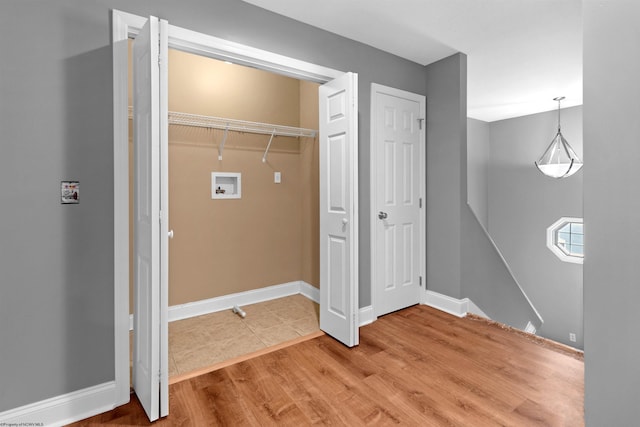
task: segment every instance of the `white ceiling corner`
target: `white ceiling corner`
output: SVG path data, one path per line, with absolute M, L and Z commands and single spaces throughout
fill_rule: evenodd
M 566 96 L 563 107 L 582 105 L 582 37 L 581 0 L 301 0 L 243 0 L 248 3 L 397 55 L 422 65 L 426 65 L 458 52 L 466 53 L 468 69 L 468 116 L 483 121 L 493 121 L 556 109 L 557 105 L 552 99 L 557 96 Z

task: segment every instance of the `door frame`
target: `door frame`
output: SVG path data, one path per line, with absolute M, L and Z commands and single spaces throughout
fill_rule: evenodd
M 114 155 L 114 300 L 115 374 L 116 389 L 113 406 L 119 406 L 128 402 L 130 398 L 129 389 L 130 380 L 129 375 L 129 161 L 128 146 L 129 142 L 128 95 L 128 39 L 137 35 L 147 18 L 113 9 L 112 14 L 113 89 Z M 169 47 L 175 49 L 211 58 L 229 61 L 299 79 L 323 84 L 345 73 L 344 72 L 260 49 L 174 26 L 169 24 Z M 358 201 L 358 188 L 354 187 L 354 200 Z M 357 168 L 357 155 L 353 160 Z M 356 252 L 355 257 L 356 263 L 359 257 Z M 354 283 L 355 288 L 357 293 L 358 284 Z
M 425 304 L 426 300 L 426 96 L 379 84 L 373 83 L 371 84 L 370 141 L 370 221 L 371 281 L 371 293 L 372 321 L 377 320 L 376 300 L 377 288 L 381 279 L 377 277 L 376 266 L 378 261 L 375 257 L 377 250 L 376 232 L 377 216 L 377 193 L 375 183 L 378 172 L 377 167 L 378 163 L 377 152 L 375 145 L 377 133 L 375 117 L 378 109 L 381 107 L 377 101 L 376 94 L 380 93 L 414 101 L 419 103 L 420 107 L 419 119 L 422 123 L 420 130 L 420 146 L 419 163 L 420 167 L 419 176 L 420 187 L 419 192 L 422 203 L 419 222 L 420 226 L 417 231 L 419 239 L 420 253 L 419 257 L 420 261 L 419 269 L 422 280 L 418 303 Z

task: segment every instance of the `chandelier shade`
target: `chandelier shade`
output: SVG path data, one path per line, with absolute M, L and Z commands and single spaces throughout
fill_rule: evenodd
M 545 175 L 554 178 L 563 178 L 571 176 L 581 169 L 583 163 L 562 134 L 560 122 L 560 103 L 565 97 L 559 97 L 553 99 L 558 102 L 558 127 L 557 132 L 550 144 L 542 155 L 535 163 L 538 170 Z

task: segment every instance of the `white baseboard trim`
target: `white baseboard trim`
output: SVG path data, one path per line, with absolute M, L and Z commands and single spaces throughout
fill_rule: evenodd
M 214 312 L 232 309 L 234 305 L 243 306 L 292 295 L 300 294 L 313 301 L 320 304 L 320 293 L 319 289 L 304 281 L 296 281 L 279 285 L 233 294 L 223 296 L 169 307 L 169 322 L 212 313 Z M 359 327 L 373 323 L 376 319 L 372 306 L 359 308 Z M 129 330 L 133 330 L 133 315 L 130 315 L 129 322 Z
M 115 380 L 103 384 L 94 386 L 34 403 L 0 413 L 0 425 L 26 425 L 61 426 L 93 416 L 115 408 L 116 388 Z
M 364 326 L 372 323 L 377 319 L 374 313 L 373 307 L 371 305 L 369 306 L 363 307 L 359 309 L 359 326 Z
M 468 302 L 467 312 L 470 313 L 486 318 L 486 319 L 490 319 L 488 315 L 485 313 L 474 303 L 470 299 L 466 298 L 467 304 Z
M 168 314 L 168 318 L 169 322 L 175 321 L 212 313 L 220 311 L 232 309 L 234 305 L 240 306 L 253 304 L 297 294 L 301 294 L 313 301 L 319 303 L 320 298 L 318 289 L 303 280 L 286 283 L 248 291 L 223 296 L 169 307 Z M 130 315 L 129 324 L 129 330 L 133 330 L 133 315 Z
M 179 305 L 169 307 L 168 318 L 169 322 L 175 321 L 220 311 L 232 309 L 234 305 L 241 306 L 253 304 L 300 293 L 301 281 L 297 281 L 287 283 L 223 296 Z
M 486 318 L 489 318 L 479 307 L 468 298 L 458 299 L 442 294 L 428 290 L 426 292 L 425 304 L 458 317 L 465 317 L 469 312 Z
M 317 303 L 318 305 L 320 302 L 320 293 L 319 289 L 308 283 L 300 280 L 300 294 Z
M 524 330 L 526 332 L 531 334 L 536 335 L 537 330 L 535 326 L 533 325 L 531 321 L 528 321 L 528 322 Z

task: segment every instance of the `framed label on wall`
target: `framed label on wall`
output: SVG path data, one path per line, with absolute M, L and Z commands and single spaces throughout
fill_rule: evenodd
M 61 204 L 79 204 L 79 181 L 61 181 Z

